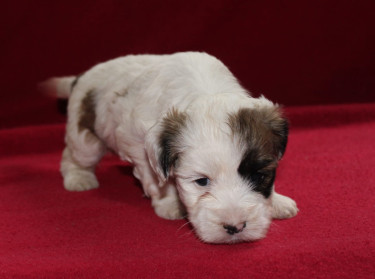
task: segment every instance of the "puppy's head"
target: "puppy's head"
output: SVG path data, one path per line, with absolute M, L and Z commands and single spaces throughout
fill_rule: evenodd
M 288 123 L 282 116 L 279 108 L 267 100 L 263 99 L 252 99 L 252 104 L 236 109 L 217 110 L 212 107 L 198 112 L 180 112 L 173 110 L 163 119 L 158 131 L 158 141 L 154 150 L 151 161 L 154 169 L 162 182 L 172 175 L 175 179 L 180 198 L 187 210 L 189 218 L 199 238 L 206 242 L 215 243 L 230 243 L 255 240 L 264 237 L 271 221 L 271 211 L 270 198 L 272 194 L 278 161 L 285 151 L 288 134 Z

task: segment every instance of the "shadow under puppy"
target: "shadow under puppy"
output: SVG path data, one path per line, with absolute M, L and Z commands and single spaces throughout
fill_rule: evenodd
M 295 216 L 298 210 L 294 201 L 275 192 L 274 185 L 277 165 L 286 148 L 288 133 L 288 124 L 277 105 L 263 97 L 253 99 L 221 61 L 205 53 L 185 52 L 168 55 L 130 55 L 99 64 L 78 77 L 52 78 L 43 84 L 45 90 L 56 93 L 58 97 L 69 98 L 65 148 L 61 164 L 65 189 L 73 191 L 89 190 L 99 186 L 94 171 L 97 164 L 108 149 L 116 152 L 121 158 L 133 164 L 133 173 L 141 182 L 146 195 L 150 197 L 156 214 L 165 219 L 179 219 L 187 215 L 201 241 L 212 243 L 230 243 L 256 240 L 264 237 L 273 218 L 289 218 Z

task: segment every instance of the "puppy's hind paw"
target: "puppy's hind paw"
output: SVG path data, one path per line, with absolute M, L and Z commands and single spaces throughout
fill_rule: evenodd
M 181 219 L 185 217 L 185 210 L 183 206 L 179 200 L 172 197 L 167 197 L 157 200 L 153 200 L 152 204 L 154 208 L 155 213 L 160 217 L 166 219 L 173 220 L 177 219 Z
M 299 211 L 297 207 L 296 202 L 292 199 L 288 197 L 281 195 L 277 193 L 274 193 L 272 199 L 272 218 L 277 219 L 285 219 L 295 217 L 298 212 Z
M 66 190 L 71 191 L 83 191 L 92 189 L 100 187 L 99 186 L 99 184 L 95 176 L 95 174 L 89 171 L 83 170 L 75 170 L 67 173 L 64 178 L 64 186 Z

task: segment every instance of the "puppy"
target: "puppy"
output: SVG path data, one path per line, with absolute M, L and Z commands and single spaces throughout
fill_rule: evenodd
M 69 98 L 65 148 L 60 166 L 65 188 L 71 191 L 79 191 L 97 188 L 98 184 L 95 174 L 95 167 L 108 149 L 118 154 L 122 160 L 132 163 L 134 176 L 141 181 L 145 194 L 151 198 L 153 208 L 158 216 L 168 219 L 178 219 L 187 216 L 200 240 L 210 243 L 231 243 L 257 240 L 264 237 L 273 218 L 281 219 L 295 216 L 298 210 L 294 201 L 275 192 L 274 187 L 277 166 L 286 149 L 288 134 L 288 123 L 277 105 L 263 97 L 252 98 L 223 63 L 206 53 L 186 52 L 170 55 L 130 55 L 99 64 L 81 75 L 49 79 L 43 86 L 56 92 L 58 97 Z

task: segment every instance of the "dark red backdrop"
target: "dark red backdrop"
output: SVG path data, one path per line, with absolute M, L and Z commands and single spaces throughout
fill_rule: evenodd
M 246 87 L 256 95 L 263 94 L 275 101 L 288 105 L 361 102 L 374 101 L 375 47 L 374 1 L 293 1 L 224 1 L 220 0 L 200 1 L 149 1 L 145 0 L 129 1 L 100 0 L 80 1 L 37 1 L 7 1 L 2 5 L 1 26 L 1 93 L 0 122 L 2 127 L 7 126 L 55 121 L 58 117 L 50 101 L 37 94 L 34 84 L 51 76 L 80 73 L 96 63 L 131 53 L 168 53 L 187 50 L 197 50 L 209 52 L 225 62 Z

